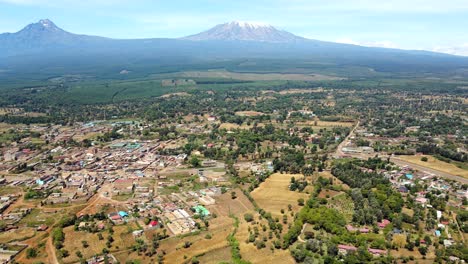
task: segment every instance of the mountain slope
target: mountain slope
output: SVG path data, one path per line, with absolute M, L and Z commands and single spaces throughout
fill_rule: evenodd
M 279 30 L 272 26 L 267 24 L 234 21 L 232 22 L 218 25 L 206 31 L 194 35 L 188 36 L 182 39 L 198 41 L 209 40 L 240 41 L 250 41 L 273 42 L 292 42 L 305 40 L 302 38 L 286 31 Z
M 107 42 L 110 40 L 102 37 L 73 34 L 58 27 L 51 21 L 47 19 L 43 19 L 38 22 L 30 24 L 21 30 L 15 33 L 8 33 L 0 34 L 0 45 L 1 49 L 0 54 L 14 55 L 21 54 L 27 54 L 41 51 L 49 49 L 60 49 L 70 47 L 77 47 L 75 46 L 103 43 Z
M 19 32 L 0 34 L 0 79 L 22 73 L 26 76 L 69 74 L 78 74 L 82 73 L 103 76 L 107 74 L 119 72 L 123 69 L 128 69 L 134 73 L 148 74 L 160 71 L 175 71 L 191 69 L 229 68 L 238 71 L 267 71 L 271 68 L 275 71 L 287 71 L 296 69 L 314 71 L 314 70 L 333 69 L 334 73 L 346 74 L 350 72 L 342 69 L 355 68 L 366 69 L 366 72 L 379 72 L 430 74 L 457 75 L 462 72 L 465 77 L 468 73 L 468 58 L 433 52 L 375 48 L 305 39 L 267 25 L 238 22 L 223 24 L 205 32 L 180 39 L 116 39 L 74 34 L 61 29 L 49 20 L 43 20 L 29 25 Z M 253 59 L 259 62 L 258 66 L 252 67 L 235 65 L 238 61 Z M 274 61 L 274 64 L 268 63 L 262 65 L 261 61 Z

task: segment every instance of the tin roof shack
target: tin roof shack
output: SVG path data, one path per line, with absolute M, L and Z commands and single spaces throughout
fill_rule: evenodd
M 1 196 L 0 199 L 0 213 L 1 213 L 13 203 L 17 198 L 16 196 L 10 195 L 8 196 Z

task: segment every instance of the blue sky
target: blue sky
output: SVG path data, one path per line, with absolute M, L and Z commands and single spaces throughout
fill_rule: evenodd
M 424 49 L 464 55 L 468 55 L 468 0 L 393 0 L 384 2 L 377 0 L 238 0 L 234 1 L 208 0 L 164 0 L 17 0 L 0 0 L 0 32 L 16 32 L 28 24 L 43 18 L 49 18 L 62 28 L 70 32 L 120 38 L 179 37 L 200 32 L 218 24 L 235 20 L 269 23 L 276 27 L 308 38 L 364 45 L 410 49 Z

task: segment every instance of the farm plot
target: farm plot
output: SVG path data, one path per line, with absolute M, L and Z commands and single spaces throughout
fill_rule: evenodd
M 251 263 L 295 263 L 288 250 L 277 249 L 271 250 L 271 248 L 273 245 L 273 241 L 278 239 L 273 235 L 273 238 L 269 238 L 268 231 L 264 231 L 261 227 L 262 225 L 267 226 L 268 224 L 265 219 L 258 220 L 258 215 L 253 212 L 252 213 L 258 221 L 258 223 L 250 222 L 252 223 L 247 223 L 244 219 L 240 218 L 240 224 L 235 238 L 239 241 L 240 248 L 240 252 L 243 260 L 249 261 Z M 265 247 L 260 249 L 255 246 L 254 243 L 247 243 L 250 235 L 249 232 L 249 226 L 251 230 L 258 228 L 259 234 L 256 240 L 260 241 L 267 237 L 267 241 L 265 241 Z M 287 231 L 287 225 L 284 226 L 282 235 Z
M 329 199 L 328 202 L 327 207 L 335 209 L 339 211 L 339 212 L 343 214 L 347 222 L 351 222 L 354 211 L 354 205 L 352 199 L 345 193 L 341 193 Z
M 76 263 L 80 259 L 73 253 L 80 250 L 85 258 L 89 258 L 97 254 L 101 254 L 102 249 L 106 248 L 107 239 L 110 235 L 109 231 L 102 232 L 104 239 L 99 241 L 98 233 L 93 233 L 82 231 L 75 231 L 73 226 L 70 227 L 64 228 L 65 238 L 64 248 L 69 252 L 73 252 L 68 257 L 63 259 L 63 263 Z M 111 252 L 126 249 L 133 245 L 135 240 L 131 232 L 139 228 L 134 224 L 129 224 L 127 225 L 113 226 L 114 234 L 111 235 L 114 240 L 110 249 Z M 85 240 L 88 246 L 86 248 L 82 245 Z
M 291 177 L 295 177 L 297 179 L 305 177 L 301 174 L 286 174 L 274 173 L 264 182 L 256 189 L 251 193 L 252 196 L 259 206 L 261 208 L 271 213 L 276 216 L 281 216 L 281 209 L 287 210 L 289 204 L 291 204 L 294 211 L 298 211 L 299 207 L 296 201 L 301 198 L 307 200 L 308 196 L 306 193 L 302 193 L 291 191 L 289 190 L 289 186 Z

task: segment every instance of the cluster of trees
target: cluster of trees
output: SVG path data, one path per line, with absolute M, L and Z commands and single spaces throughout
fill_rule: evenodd
M 296 180 L 295 177 L 291 177 L 289 188 L 289 190 L 294 191 L 299 190 L 297 191 L 301 192 L 307 187 L 308 183 L 305 179 L 300 180 Z
M 330 172 L 336 177 L 348 185 L 352 188 L 360 188 L 369 190 L 371 188 L 380 184 L 389 184 L 389 181 L 380 174 L 375 172 L 367 172 L 352 163 L 343 163 L 335 165 Z
M 301 152 L 294 149 L 284 149 L 283 151 L 283 155 L 279 158 L 274 158 L 273 163 L 274 171 L 296 173 L 300 173 L 302 170 L 305 164 L 304 154 Z
M 422 152 L 423 154 L 434 155 L 439 155 L 448 159 L 461 162 L 467 162 L 468 160 L 468 154 L 462 152 L 458 152 L 450 149 L 446 147 L 440 147 L 435 144 L 422 144 L 417 148 L 417 152 Z
M 352 161 L 336 164 L 332 169 L 332 174 L 352 188 L 350 195 L 354 203 L 355 209 L 353 217 L 353 221 L 362 225 L 371 225 L 385 218 L 392 218 L 395 213 L 400 213 L 404 203 L 400 193 L 393 189 L 389 181 L 380 174 L 374 171 L 376 169 L 388 166 L 387 162 L 376 158 L 365 161 Z M 374 170 L 370 172 L 366 169 L 371 168 Z

